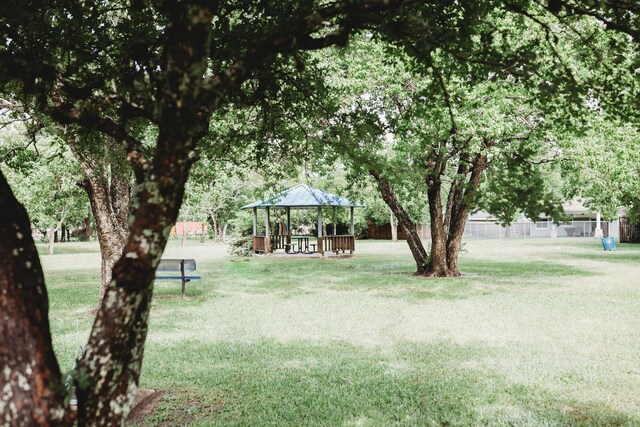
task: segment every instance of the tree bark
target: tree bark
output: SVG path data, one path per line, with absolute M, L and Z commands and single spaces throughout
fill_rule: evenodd
M 446 249 L 447 267 L 450 275 L 459 276 L 460 274 L 457 265 L 465 226 L 469 213 L 469 204 L 476 196 L 484 172 L 487 166 L 487 158 L 485 152 L 480 152 L 475 157 L 471 168 L 471 172 L 464 190 L 460 194 L 456 194 L 453 205 L 455 208 L 452 214 L 451 223 L 449 230 Z
M 91 224 L 90 219 L 89 217 L 85 217 L 84 222 L 85 226 L 84 231 L 84 241 L 89 241 L 91 237 Z
M 0 241 L 0 256 L 4 266 L 0 271 L 0 344 L 0 408 L 0 423 L 11 427 L 71 425 L 72 415 L 64 401 L 66 392 L 62 383 L 62 376 L 52 346 L 48 315 L 48 298 L 39 258 L 31 234 L 30 222 L 26 210 L 15 198 L 3 175 L 0 171 L 0 209 L 1 214 L 0 232 L 3 237 Z
M 428 257 L 421 240 L 416 230 L 415 224 L 400 204 L 394 191 L 390 183 L 376 171 L 370 169 L 369 174 L 376 180 L 381 196 L 396 218 L 398 222 L 405 232 L 407 241 L 416 265 L 416 274 L 421 275 L 425 274 Z
M 101 279 L 99 295 L 100 302 L 112 277 L 112 268 L 121 255 L 128 233 L 128 226 L 127 222 L 130 198 L 130 182 L 133 174 L 121 164 L 124 160 L 124 152 L 120 152 L 119 159 L 117 154 L 113 152 L 99 155 L 81 149 L 81 142 L 79 139 L 69 144 L 84 173 L 86 180 L 80 184 L 87 193 L 96 226 L 96 231 L 101 253 Z M 90 231 L 88 217 L 84 224 Z
M 425 276 L 446 277 L 454 274 L 448 270 L 446 253 L 447 241 L 446 243 L 447 236 L 445 230 L 441 198 L 441 185 L 440 176 L 431 179 L 427 193 L 431 223 L 431 239 L 432 241 L 428 266 L 425 272 Z
M 95 320 L 80 370 L 92 380 L 90 386 L 82 388 L 78 383 L 79 410 L 78 414 L 80 425 L 122 425 L 131 408 L 137 387 L 148 325 L 148 321 L 155 269 L 165 248 L 171 227 L 176 221 L 183 196 L 188 166 L 184 158 L 172 158 L 170 163 L 175 164 L 173 168 L 166 168 L 167 155 L 158 156 L 147 182 L 136 187 L 133 204 L 137 207 L 123 254 L 113 267 L 112 279 L 107 288 Z M 176 141 L 174 135 L 167 135 L 162 130 L 158 141 L 161 146 L 175 146 L 186 145 L 181 141 Z

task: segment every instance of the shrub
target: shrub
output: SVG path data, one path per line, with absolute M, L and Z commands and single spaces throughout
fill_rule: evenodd
M 228 246 L 229 253 L 232 255 L 241 256 L 250 256 L 251 252 L 252 240 L 251 236 L 238 235 L 234 234 L 235 235 L 231 235 L 227 242 Z

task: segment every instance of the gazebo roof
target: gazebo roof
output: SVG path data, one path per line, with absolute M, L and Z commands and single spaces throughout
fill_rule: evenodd
M 300 184 L 292 188 L 271 197 L 243 206 L 242 209 L 258 207 L 294 207 L 303 208 L 323 206 L 362 207 L 365 207 L 361 204 L 352 202 L 345 198 L 317 189 L 308 186 L 303 184 Z

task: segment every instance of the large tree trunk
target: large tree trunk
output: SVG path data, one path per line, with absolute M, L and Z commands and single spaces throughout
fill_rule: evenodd
M 0 257 L 3 261 L 3 267 L 0 271 L 0 367 L 0 423 L 9 427 L 70 425 L 72 415 L 64 401 L 65 395 L 60 369 L 52 348 L 48 314 L 48 298 L 38 254 L 31 236 L 30 222 L 26 211 L 15 198 L 4 177 L 0 171 L 0 233 L 3 237 L 0 241 Z
M 121 425 L 131 408 L 137 387 L 148 326 L 148 321 L 155 269 L 165 248 L 171 226 L 176 220 L 183 197 L 188 167 L 180 158 L 171 159 L 176 168 L 166 168 L 165 159 L 160 163 L 155 161 L 151 176 L 145 184 L 137 186 L 134 195 L 137 207 L 123 254 L 113 267 L 113 277 L 107 288 L 93 326 L 86 352 L 80 369 L 86 371 L 92 381 L 90 386 L 83 388 L 78 384 L 79 411 L 78 416 L 81 425 Z M 161 131 L 160 139 L 166 139 L 160 144 L 174 146 L 185 143 L 167 141 L 174 135 L 166 135 Z M 155 202 L 161 197 L 165 197 L 162 205 Z
M 415 224 L 400 204 L 394 191 L 390 183 L 376 171 L 370 169 L 369 174 L 376 180 L 380 192 L 383 199 L 397 219 L 399 224 L 405 232 L 406 236 L 406 240 L 416 263 L 416 274 L 419 275 L 425 274 L 428 257 L 421 240 L 416 230 Z
M 446 246 L 446 241 L 447 235 L 445 229 L 441 198 L 441 183 L 439 177 L 430 181 L 427 193 L 431 223 L 431 239 L 432 241 L 428 266 L 425 272 L 426 276 L 445 277 L 455 275 L 455 272 L 450 272 L 447 265 Z

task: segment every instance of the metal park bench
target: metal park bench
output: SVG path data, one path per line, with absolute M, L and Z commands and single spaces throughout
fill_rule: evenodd
M 159 280 L 168 279 L 181 280 L 182 284 L 182 299 L 185 299 L 186 283 L 192 280 L 196 280 L 202 277 L 198 275 L 186 275 L 185 271 L 192 272 L 196 270 L 196 261 L 193 259 L 161 259 L 156 270 L 156 279 Z M 162 272 L 172 272 L 179 273 L 179 275 L 158 275 Z

